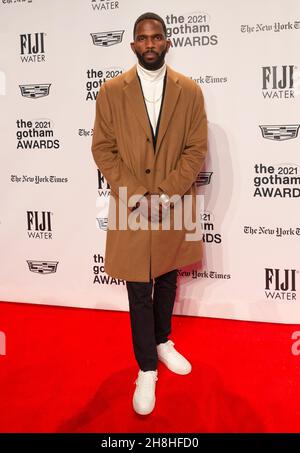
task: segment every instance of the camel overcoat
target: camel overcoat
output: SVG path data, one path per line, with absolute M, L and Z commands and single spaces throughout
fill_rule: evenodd
M 164 192 L 171 197 L 176 194 L 182 201 L 185 195 L 189 195 L 192 202 L 193 220 L 195 220 L 196 187 L 195 183 L 197 176 L 203 165 L 207 150 L 207 122 L 201 88 L 193 81 L 167 66 L 164 92 L 157 134 L 154 138 L 135 66 L 126 72 L 102 85 L 96 100 L 96 113 L 92 145 L 92 151 L 95 162 L 111 187 L 109 207 L 104 269 L 106 273 L 112 277 L 129 281 L 149 282 L 153 278 L 170 271 L 201 260 L 202 254 L 202 236 L 196 240 L 187 240 L 186 233 L 193 230 L 185 228 L 184 220 L 181 229 L 174 228 L 174 221 L 170 221 L 170 229 L 152 228 L 152 222 L 146 221 L 148 228 L 133 229 L 119 224 L 119 215 L 138 213 L 130 208 L 147 192 L 157 194 Z M 174 205 L 180 206 L 180 201 Z

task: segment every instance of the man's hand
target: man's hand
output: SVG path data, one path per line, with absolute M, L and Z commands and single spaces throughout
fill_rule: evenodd
M 162 207 L 162 205 L 159 201 L 159 194 L 155 193 L 151 194 L 148 194 L 142 197 L 133 209 L 133 210 L 137 209 L 139 213 L 150 221 L 155 222 L 161 222 L 166 215 L 168 211 L 168 209 Z
M 149 214 L 151 214 L 150 207 L 149 198 L 150 200 L 150 194 L 145 195 L 147 196 L 144 195 L 136 204 L 132 210 L 136 210 L 144 217 L 148 219 L 149 218 Z

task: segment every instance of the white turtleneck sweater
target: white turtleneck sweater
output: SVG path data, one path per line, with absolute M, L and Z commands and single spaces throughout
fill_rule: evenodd
M 162 67 L 157 70 L 148 70 L 144 68 L 137 62 L 137 72 L 141 82 L 144 97 L 146 106 L 148 111 L 149 118 L 153 129 L 154 134 L 156 134 L 156 128 L 161 106 L 162 99 L 164 78 L 166 71 L 166 62 Z

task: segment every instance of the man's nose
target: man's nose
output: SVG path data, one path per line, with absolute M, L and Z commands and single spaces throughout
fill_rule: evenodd
M 149 49 L 153 49 L 155 47 L 153 38 L 149 37 L 146 40 L 146 48 Z

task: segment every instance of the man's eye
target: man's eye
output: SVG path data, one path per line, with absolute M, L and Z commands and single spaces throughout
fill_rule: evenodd
M 163 38 L 159 35 L 155 37 L 155 39 L 160 40 Z

